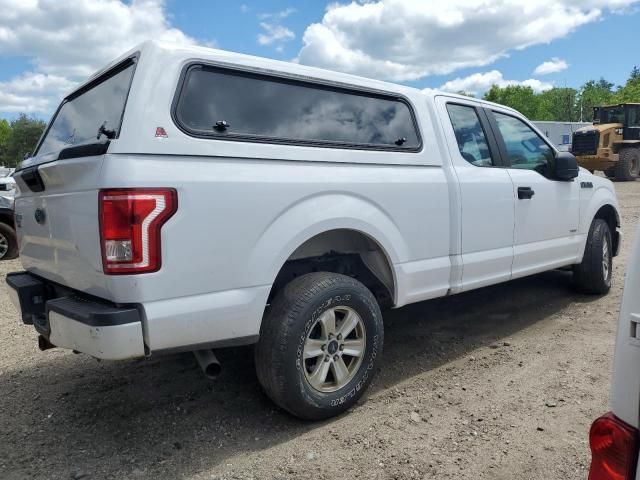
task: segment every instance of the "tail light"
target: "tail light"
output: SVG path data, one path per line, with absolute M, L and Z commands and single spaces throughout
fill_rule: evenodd
M 612 413 L 608 413 L 594 421 L 590 431 L 589 439 L 592 455 L 592 460 L 588 480 L 633 480 L 635 476 L 636 464 L 638 456 L 638 431 L 616 417 Z
M 161 227 L 177 211 L 177 194 L 175 189 L 161 188 L 136 188 L 132 189 L 116 189 L 100 190 L 99 197 L 100 234 L 104 274 L 127 274 L 151 272 L 159 270 L 161 266 Z

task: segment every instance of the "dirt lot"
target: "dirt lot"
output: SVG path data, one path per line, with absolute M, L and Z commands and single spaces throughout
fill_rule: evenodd
M 0 479 L 144 479 L 328 478 L 585 479 L 589 461 L 587 433 L 591 421 L 606 410 L 614 336 L 625 267 L 640 209 L 640 184 L 616 184 L 621 203 L 623 228 L 626 234 L 621 256 L 617 258 L 613 291 L 603 299 L 574 294 L 569 272 L 556 271 L 448 298 L 418 304 L 385 313 L 385 363 L 367 399 L 345 416 L 321 423 L 303 423 L 276 409 L 261 392 L 253 371 L 250 348 L 222 352 L 224 375 L 217 383 L 206 382 L 190 354 L 134 362 L 100 363 L 88 357 L 58 350 L 38 351 L 34 329 L 21 325 L 5 291 L 4 274 L 20 268 L 19 262 L 0 262 Z

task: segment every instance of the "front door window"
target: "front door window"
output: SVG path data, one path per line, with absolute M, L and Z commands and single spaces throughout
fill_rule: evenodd
M 533 170 L 547 177 L 551 177 L 554 153 L 547 143 L 532 129 L 525 123 L 519 119 L 502 113 L 494 112 L 494 115 L 501 134 L 504 140 L 508 156 L 511 164 L 510 168 L 517 169 Z

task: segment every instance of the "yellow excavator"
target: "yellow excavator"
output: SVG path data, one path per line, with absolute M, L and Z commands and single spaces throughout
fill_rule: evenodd
M 603 106 L 594 108 L 593 125 L 582 128 L 573 133 L 571 151 L 577 158 L 579 165 L 591 171 L 599 170 L 604 171 L 607 177 L 622 181 L 634 181 L 640 173 L 640 103 L 626 103 L 624 104 Z

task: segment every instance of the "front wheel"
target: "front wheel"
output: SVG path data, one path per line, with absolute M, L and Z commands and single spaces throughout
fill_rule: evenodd
M 581 263 L 573 267 L 574 278 L 576 285 L 581 292 L 592 294 L 607 294 L 611 287 L 612 269 L 612 258 L 613 252 L 611 232 L 607 223 L 601 219 L 595 219 L 591 225 L 586 244 L 583 258 Z
M 340 414 L 357 402 L 371 382 L 380 362 L 383 344 L 383 325 L 381 312 L 374 296 L 363 284 L 348 276 L 325 272 L 305 274 L 292 281 L 276 296 L 263 321 L 256 351 L 256 369 L 258 378 L 268 396 L 279 406 L 300 418 L 314 420 L 327 418 Z
M 634 147 L 623 148 L 619 153 L 619 159 L 615 167 L 615 175 L 617 180 L 624 181 L 634 181 L 640 172 L 640 148 Z

